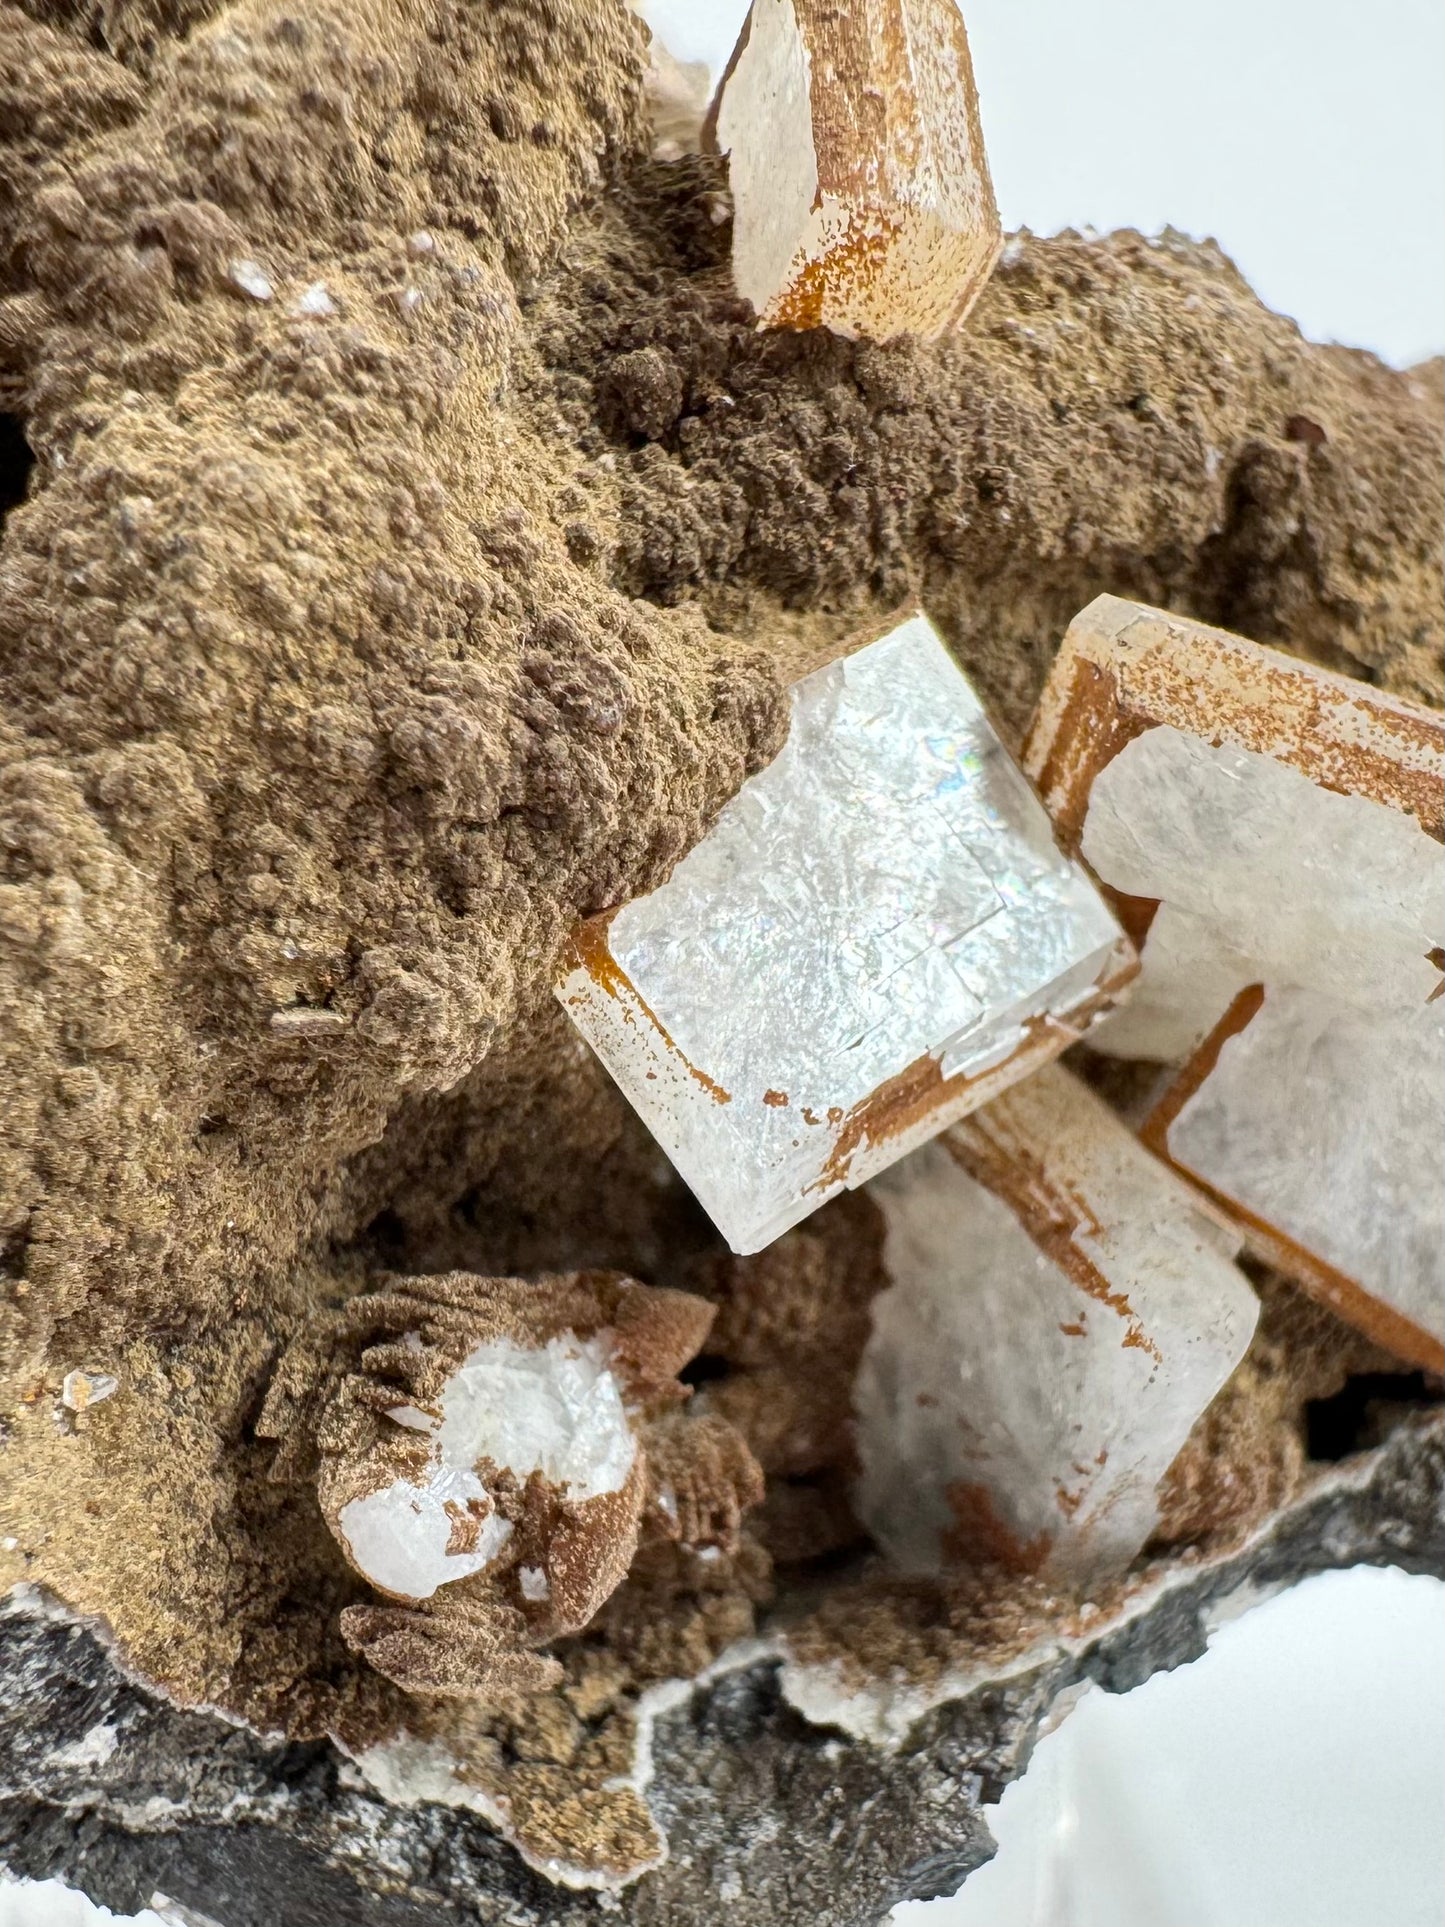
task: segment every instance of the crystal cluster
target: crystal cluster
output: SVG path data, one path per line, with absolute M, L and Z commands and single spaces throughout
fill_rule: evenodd
M 1129 1006 L 1097 1031 L 1098 1049 L 1183 1065 L 1147 1128 L 1148 1140 L 1230 1208 L 1258 1250 L 1391 1350 L 1438 1370 L 1445 1361 L 1445 1233 L 1436 1160 L 1445 1114 L 1445 1002 L 1439 1001 L 1445 930 L 1445 733 L 1440 716 L 1206 626 L 1105 596 L 1074 621 L 1050 677 L 1025 757 L 1068 847 L 1084 856 L 1142 949 L 1142 970 Z
M 290 1350 L 274 1377 L 257 1432 L 282 1441 L 275 1476 L 314 1478 L 321 1511 L 351 1566 L 390 1603 L 351 1604 L 341 1614 L 342 1635 L 377 1669 L 413 1691 L 463 1695 L 547 1684 L 557 1668 L 535 1650 L 586 1625 L 626 1575 L 640 1541 L 671 1541 L 703 1555 L 736 1549 L 743 1514 L 762 1498 L 762 1475 L 742 1439 L 721 1417 L 687 1415 L 688 1390 L 675 1376 L 699 1348 L 713 1320 L 713 1306 L 687 1293 L 645 1287 L 619 1274 L 594 1272 L 524 1281 L 454 1273 L 410 1280 L 352 1299 Z
M 580 931 L 557 994 L 736 1252 L 760 1250 L 843 1185 L 854 1186 L 1071 1043 L 1112 1003 L 1134 967 L 1131 949 L 1081 866 L 1059 854 L 1046 815 L 926 618 L 916 614 L 794 687 L 789 738 L 773 765 L 749 781 L 661 888 Z
M 868 1192 L 885 1214 L 888 1287 L 873 1303 L 873 1331 L 856 1380 L 860 1513 L 879 1545 L 905 1570 L 934 1571 L 950 1563 L 994 1563 L 1082 1583 L 1125 1566 L 1159 1523 L 1157 1488 L 1195 1422 L 1232 1373 L 1252 1337 L 1259 1307 L 1232 1259 L 1240 1243 L 1077 1077 L 1055 1064 L 1016 1086 L 874 1181 Z
M 931 336 L 961 322 L 981 291 L 1001 248 L 1001 231 L 985 155 L 966 32 L 954 0 L 754 0 L 713 109 L 716 144 L 730 155 L 734 282 L 766 326 L 825 327 L 845 335 L 885 339 L 906 331 Z

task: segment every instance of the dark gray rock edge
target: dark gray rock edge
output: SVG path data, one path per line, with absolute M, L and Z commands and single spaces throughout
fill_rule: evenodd
M 899 1900 L 949 1893 L 994 1851 L 981 1812 L 1025 1766 L 1042 1720 L 1062 1692 L 1086 1679 L 1119 1693 L 1201 1654 L 1211 1614 L 1227 1599 L 1269 1593 L 1319 1571 L 1366 1562 L 1445 1576 L 1445 1418 L 1414 1417 L 1374 1453 L 1333 1467 L 1247 1547 L 1222 1561 L 1177 1569 L 1165 1589 L 1083 1649 L 934 1709 L 892 1755 L 809 1726 L 783 1702 L 771 1660 L 722 1675 L 657 1723 L 651 1801 L 672 1843 L 669 1862 L 618 1897 L 557 1889 L 533 1872 L 476 1816 L 443 1807 L 390 1808 L 370 1793 L 331 1746 L 270 1743 L 211 1714 L 181 1711 L 123 1674 L 98 1635 L 31 1596 L 14 1599 L 0 1620 L 0 1858 L 20 1875 L 62 1878 L 120 1912 L 136 1911 L 157 1889 L 231 1927 L 441 1927 L 451 1923 L 560 1927 L 625 1923 L 648 1927 L 748 1927 L 873 1927 Z

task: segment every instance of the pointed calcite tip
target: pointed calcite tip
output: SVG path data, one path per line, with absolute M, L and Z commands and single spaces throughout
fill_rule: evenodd
M 763 326 L 830 329 L 845 336 L 887 339 L 907 331 L 931 338 L 962 321 L 982 290 L 1001 248 L 1001 230 L 984 148 L 966 32 L 955 0 L 754 0 L 709 120 L 715 144 L 729 155 L 734 214 L 733 267 L 738 292 L 753 303 Z

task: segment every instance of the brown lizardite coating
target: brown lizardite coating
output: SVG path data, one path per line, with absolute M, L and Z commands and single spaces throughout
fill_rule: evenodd
M 1260 1319 L 1247 1353 L 1224 1388 L 1201 1416 L 1158 1489 L 1160 1521 L 1151 1541 L 1152 1549 L 1202 1544 L 1214 1550 L 1230 1544 L 1295 1495 L 1307 1471 L 1305 1408 L 1308 1402 L 1332 1397 L 1352 1375 L 1399 1372 L 1398 1361 L 1335 1316 L 1328 1308 L 1268 1268 L 1251 1266 L 1251 1278 L 1260 1299 Z
M 852 1384 L 871 1326 L 869 1302 L 888 1282 L 882 1264 L 884 1220 L 863 1191 L 839 1195 L 764 1251 L 744 1258 L 718 1251 L 699 1258 L 684 1273 L 688 1285 L 718 1304 L 718 1316 L 706 1343 L 706 1354 L 729 1368 L 703 1385 L 698 1402 L 703 1410 L 726 1420 L 740 1433 L 772 1482 L 817 1481 L 818 1493 L 809 1499 L 802 1484 L 773 1508 L 774 1522 L 790 1516 L 809 1521 L 795 1551 L 786 1534 L 768 1533 L 768 1542 L 778 1559 L 807 1559 L 858 1536 L 856 1525 L 849 1529 L 838 1477 L 854 1471 Z
M 120 62 L 140 74 L 148 74 L 180 42 L 227 7 L 229 0 L 17 0 L 17 6 L 34 19 L 109 55 L 108 68 Z
M 618 1273 L 590 1272 L 526 1281 L 457 1273 L 390 1281 L 341 1305 L 294 1347 L 277 1369 L 257 1426 L 259 1437 L 283 1439 L 276 1475 L 289 1480 L 314 1472 L 322 1517 L 345 1550 L 341 1516 L 346 1505 L 399 1479 L 423 1479 L 434 1452 L 430 1439 L 388 1416 L 402 1406 L 439 1416 L 446 1382 L 478 1346 L 500 1341 L 537 1349 L 555 1338 L 602 1339 L 640 1448 L 620 1489 L 575 1499 L 536 1470 L 521 1477 L 484 1459 L 476 1466 L 494 1510 L 511 1528 L 504 1548 L 483 1571 L 448 1582 L 427 1599 L 411 1600 L 370 1581 L 393 1605 L 348 1605 L 339 1618 L 344 1639 L 379 1671 L 409 1691 L 447 1694 L 548 1687 L 562 1678 L 556 1665 L 533 1651 L 586 1626 L 627 1574 L 641 1535 L 734 1552 L 744 1513 L 763 1498 L 763 1476 L 741 1436 L 718 1415 L 690 1418 L 676 1409 L 689 1393 L 675 1376 L 702 1346 L 715 1314 L 711 1304 L 681 1291 L 645 1287 Z M 461 1552 L 483 1522 L 458 1516 L 453 1529 Z M 543 1597 L 529 1598 L 522 1578 L 528 1572 L 544 1575 Z
M 652 1423 L 646 1435 L 648 1482 L 645 1522 L 650 1536 L 675 1542 L 692 1551 L 707 1549 L 731 1553 L 737 1549 L 743 1517 L 764 1499 L 764 1471 L 741 1430 L 714 1410 L 691 1415 L 685 1411 Z

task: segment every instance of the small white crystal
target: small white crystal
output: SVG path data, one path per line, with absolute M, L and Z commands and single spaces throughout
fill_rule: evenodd
M 245 258 L 231 261 L 228 272 L 229 278 L 238 289 L 259 302 L 270 302 L 274 297 L 274 286 L 260 264 L 253 259 Z
M 536 1470 L 576 1502 L 622 1489 L 632 1469 L 637 1450 L 617 1379 L 608 1365 L 609 1345 L 604 1335 L 584 1340 L 562 1335 L 535 1349 L 500 1339 L 477 1347 L 448 1382 L 441 1399 L 442 1419 L 437 1433 L 445 1463 L 471 1466 L 484 1457 L 522 1477 Z
M 62 1382 L 61 1401 L 70 1410 L 80 1413 L 112 1396 L 118 1389 L 118 1379 L 109 1373 L 73 1370 L 66 1374 Z
M 1341 1312 L 1392 1349 L 1439 1371 L 1445 1359 L 1445 1189 L 1440 1182 L 1440 1145 L 1445 1142 L 1445 1005 L 1439 1001 L 1399 1012 L 1364 1010 L 1311 990 L 1272 987 L 1242 1029 L 1224 1039 L 1210 1069 L 1163 1130 L 1169 1156 L 1228 1202 L 1320 1261 L 1330 1274 L 1313 1281 Z M 1399 1315 L 1420 1337 L 1372 1315 L 1370 1299 Z M 1300 1256 L 1270 1251 L 1289 1271 L 1299 1271 Z
M 583 929 L 558 996 L 736 1252 L 759 1250 L 844 1185 L 854 1186 L 1073 1041 L 1128 980 L 1133 954 L 1085 872 L 1058 852 L 1044 812 L 929 622 L 916 614 L 877 641 L 809 676 L 793 690 L 790 737 L 771 767 L 749 781 L 663 887 Z
M 575 1502 L 620 1490 L 633 1469 L 637 1447 L 603 1335 L 581 1340 L 567 1333 L 533 1349 L 503 1338 L 479 1345 L 448 1380 L 439 1399 L 440 1417 L 403 1404 L 389 1414 L 398 1424 L 433 1436 L 433 1464 L 422 1482 L 400 1479 L 341 1508 L 338 1525 L 358 1570 L 384 1590 L 418 1599 L 431 1596 L 440 1585 L 477 1573 L 493 1561 L 511 1534 L 511 1525 L 497 1517 L 477 1466 L 509 1470 L 520 1480 L 537 1471 Z M 475 1544 L 467 1550 L 446 1551 L 462 1513 L 481 1521 Z
M 546 1602 L 550 1597 L 550 1584 L 545 1570 L 539 1567 L 521 1566 L 518 1571 L 519 1587 L 523 1597 L 530 1602 Z
M 905 331 L 933 336 L 961 321 L 981 291 L 1001 247 L 1001 231 L 984 149 L 966 33 L 955 0 L 884 0 L 883 5 L 841 7 L 826 0 L 755 0 L 718 94 L 716 144 L 730 156 L 734 283 L 767 326 L 828 327 L 845 335 L 886 339 Z
M 410 1404 L 403 1404 L 388 1410 L 387 1416 L 399 1425 L 412 1430 L 429 1433 L 435 1429 L 436 1421 L 432 1415 Z
M 435 252 L 436 243 L 431 233 L 425 230 L 416 230 L 408 236 L 406 244 L 408 254 L 415 259 L 428 256 Z
M 338 308 L 324 281 L 316 281 L 309 285 L 296 300 L 293 305 L 293 313 L 306 316 L 323 317 L 335 315 Z
M 891 1284 L 873 1303 L 873 1330 L 856 1381 L 861 1516 L 890 1558 L 907 1570 L 936 1571 L 949 1559 L 987 1558 L 1079 1582 L 1126 1566 L 1158 1523 L 1157 1484 L 1248 1346 L 1258 1314 L 1254 1294 L 1231 1260 L 1240 1240 L 1201 1210 L 1193 1195 L 1072 1075 L 1056 1064 L 1042 1070 L 873 1182 L 869 1190 L 887 1220 L 884 1261 Z

